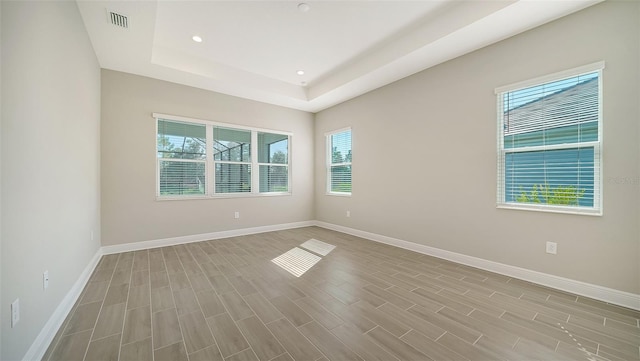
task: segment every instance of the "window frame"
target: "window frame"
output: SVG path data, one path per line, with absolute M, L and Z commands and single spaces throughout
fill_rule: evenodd
M 206 157 L 207 155 L 205 147 L 205 159 L 175 158 L 170 158 L 158 157 L 158 127 L 159 119 L 155 119 L 156 135 L 156 184 L 157 194 L 160 194 L 161 184 L 161 162 L 176 163 L 183 163 L 204 164 L 204 174 L 205 180 L 204 184 L 205 190 L 204 194 L 188 194 L 164 196 L 165 197 L 173 197 L 183 199 L 197 199 L 203 197 L 207 192 L 208 185 L 206 179 L 207 179 L 206 172 Z M 181 121 L 177 121 L 174 123 L 180 123 L 190 125 L 203 125 L 196 123 L 189 123 Z M 206 136 L 206 126 L 205 128 L 205 138 Z
M 233 131 L 240 131 L 249 132 L 249 137 L 250 141 L 249 146 L 249 153 L 250 161 L 243 161 L 231 160 L 231 153 L 229 153 L 229 160 L 215 160 L 215 154 L 212 154 L 213 159 L 212 178 L 212 194 L 217 195 L 246 195 L 252 193 L 254 188 L 252 171 L 254 163 L 253 162 L 254 153 L 256 150 L 253 145 L 254 141 L 253 132 L 247 129 L 243 129 L 225 126 L 215 125 L 212 126 L 212 138 L 213 140 L 211 150 L 216 142 L 215 135 L 215 129 L 218 128 Z M 248 174 L 251 180 L 250 184 L 250 192 L 223 192 L 217 193 L 216 190 L 217 185 L 216 178 L 217 177 L 216 170 L 218 165 L 222 166 L 225 165 L 231 166 L 235 165 L 242 166 L 248 166 Z M 243 178 L 241 174 L 239 178 Z M 242 154 L 242 147 L 240 152 Z
M 157 113 L 151 113 L 155 123 L 155 147 L 154 151 L 156 162 L 156 188 L 155 192 L 157 201 L 176 200 L 210 199 L 231 198 L 286 196 L 292 195 L 292 167 L 291 156 L 293 132 L 240 125 L 173 115 Z M 160 195 L 160 163 L 164 158 L 158 158 L 158 120 L 182 123 L 204 125 L 206 130 L 205 177 L 205 195 Z M 215 193 L 215 164 L 240 164 L 239 162 L 215 161 L 213 144 L 214 140 L 213 129 L 217 127 L 251 132 L 251 143 L 250 148 L 251 160 L 250 164 L 251 192 Z M 260 192 L 260 184 L 258 154 L 258 133 L 269 133 L 287 136 L 287 163 L 278 165 L 287 167 L 287 191 L 281 192 Z
M 270 166 L 271 167 L 285 167 L 289 168 L 291 154 L 290 153 L 290 144 L 291 139 L 290 135 L 287 139 L 287 163 L 282 163 L 260 162 L 259 154 L 256 154 L 256 163 L 257 167 L 267 167 L 268 170 Z M 271 160 L 271 146 L 277 143 L 284 141 L 286 139 L 281 139 L 277 141 L 265 144 L 267 145 L 266 150 L 268 155 L 266 159 Z M 260 146 L 259 133 L 264 133 L 286 135 L 281 133 L 269 132 L 258 131 L 256 134 L 255 140 L 258 148 Z M 292 173 L 288 172 L 287 177 L 288 189 L 290 189 L 290 179 Z M 267 172 L 267 188 L 271 181 L 271 174 Z M 279 192 L 260 192 L 270 194 L 276 193 L 281 193 Z M 260 185 L 259 178 L 258 184 L 258 190 L 259 192 Z M 259 172 L 258 175 L 260 177 Z M 253 137 L 252 140 L 253 143 Z
M 352 165 L 353 159 L 349 162 L 335 163 L 335 165 L 332 161 L 333 157 L 332 148 L 332 136 L 338 134 L 348 132 L 351 134 L 351 150 L 353 155 L 353 133 L 351 127 L 347 127 L 335 130 L 325 133 L 325 141 L 326 173 L 326 195 L 339 196 L 343 196 L 348 197 L 352 196 L 353 188 L 353 169 Z M 331 167 L 337 167 L 339 166 L 351 166 L 351 171 L 352 187 L 351 192 L 340 192 L 332 191 Z
M 601 216 L 603 211 L 602 202 L 603 188 L 603 150 L 603 71 L 606 64 L 602 61 L 566 70 L 499 87 L 495 89 L 496 99 L 497 127 L 497 177 L 496 208 L 571 214 Z M 586 74 L 598 72 L 598 140 L 590 141 L 552 145 L 534 146 L 505 149 L 504 144 L 504 124 L 503 97 L 506 93 Z M 594 155 L 593 207 L 569 206 L 512 202 L 506 202 L 506 153 L 530 152 L 544 150 L 579 149 L 593 146 Z

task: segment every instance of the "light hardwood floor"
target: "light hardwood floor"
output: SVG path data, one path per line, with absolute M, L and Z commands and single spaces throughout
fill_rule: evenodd
M 191 360 L 265 360 L 464 360 L 640 360 L 640 312 L 623 308 L 515 279 L 317 227 L 304 228 L 104 256 L 76 304 L 46 353 L 44 360 Z M 277 266 L 271 260 L 312 238 L 334 245 L 335 249 L 299 278 Z

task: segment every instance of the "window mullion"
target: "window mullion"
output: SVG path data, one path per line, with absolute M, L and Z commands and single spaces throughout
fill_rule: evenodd
M 259 171 L 260 173 L 258 162 L 259 157 L 258 152 L 258 131 L 251 131 L 251 164 L 250 168 L 251 180 L 251 194 L 259 194 L 260 192 L 259 186 L 260 178 Z
M 213 125 L 207 123 L 206 128 L 206 154 L 205 177 L 207 186 L 206 195 L 209 196 L 213 196 L 215 192 L 215 167 L 214 163 L 213 130 Z
M 551 150 L 566 149 L 583 148 L 594 147 L 598 145 L 600 141 L 588 141 L 590 142 L 574 143 L 569 143 L 549 145 L 533 146 L 529 147 L 511 148 L 503 149 L 507 153 L 530 152 L 538 151 Z

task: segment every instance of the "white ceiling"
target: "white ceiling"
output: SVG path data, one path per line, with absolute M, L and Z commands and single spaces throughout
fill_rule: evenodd
M 316 112 L 430 67 L 597 3 L 602 0 L 470 0 L 376 1 L 187 1 L 78 1 L 78 5 L 101 67 L 150 77 L 306 111 Z M 111 24 L 107 14 L 109 10 L 128 16 L 129 28 L 125 29 Z M 309 11 L 300 11 L 298 4 L 307 3 Z M 191 40 L 194 34 L 204 39 L 200 44 Z M 305 75 L 298 75 L 297 70 L 304 70 Z

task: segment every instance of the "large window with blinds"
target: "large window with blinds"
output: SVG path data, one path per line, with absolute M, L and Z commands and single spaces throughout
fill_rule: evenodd
M 598 63 L 565 72 L 497 89 L 498 105 L 498 180 L 497 200 L 498 207 L 573 213 L 601 214 L 601 158 L 602 110 L 601 87 L 603 63 Z
M 156 137 L 157 151 L 157 195 L 159 199 L 172 199 L 216 197 L 290 194 L 290 170 L 289 161 L 291 137 L 290 133 L 267 130 L 166 115 L 154 114 L 157 127 Z
M 335 195 L 351 195 L 352 189 L 352 138 L 351 129 L 347 128 L 331 132 L 326 134 L 327 150 L 327 193 Z

